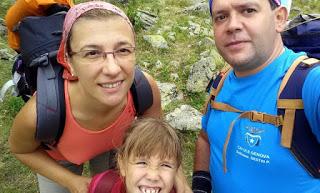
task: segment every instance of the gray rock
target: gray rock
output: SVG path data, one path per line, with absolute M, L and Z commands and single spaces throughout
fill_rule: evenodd
M 1 18 L 0 19 L 0 36 L 2 36 L 2 37 L 7 35 L 7 28 L 6 28 L 4 20 Z
M 135 21 L 137 21 L 141 23 L 143 28 L 146 30 L 147 30 L 153 26 L 156 22 L 158 19 L 159 18 L 155 15 L 149 12 L 142 10 L 138 10 L 135 18 Z
M 201 25 L 198 24 L 191 21 L 189 21 L 189 27 L 188 28 L 190 32 L 191 33 L 195 35 L 199 35 L 201 30 Z
M 169 32 L 168 35 L 168 39 L 174 42 L 176 39 L 176 33 L 174 32 Z
M 215 67 L 215 63 L 212 57 L 205 57 L 207 58 L 202 58 L 191 67 L 190 73 L 188 78 L 186 87 L 189 92 L 204 92 L 209 80 L 213 75 L 213 74 Z
M 171 73 L 170 75 L 170 79 L 173 81 L 175 81 L 179 80 L 179 77 L 177 73 Z
M 209 6 L 207 2 L 199 2 L 201 3 L 197 3 L 182 10 L 183 13 L 189 13 L 187 12 L 197 11 L 208 12 L 209 10 Z
M 143 36 L 144 40 L 145 40 L 150 43 L 152 47 L 157 48 L 164 49 L 168 49 L 168 44 L 164 37 L 160 35 L 145 35 Z
M 162 83 L 158 81 L 157 84 L 159 87 L 161 95 L 161 98 L 162 108 L 164 108 L 170 103 L 173 101 L 182 100 L 183 98 L 183 93 L 179 91 L 178 90 L 176 85 L 172 83 Z
M 0 52 L 0 59 L 5 60 L 13 60 L 14 56 L 11 54 L 10 53 L 8 49 L 1 49 Z
M 156 69 L 160 69 L 163 68 L 163 63 L 159 60 L 157 60 L 155 64 Z
M 180 130 L 194 130 L 192 131 L 200 130 L 201 128 L 201 118 L 202 114 L 198 111 L 192 107 L 188 105 L 183 105 L 178 108 L 177 108 L 172 112 L 168 114 L 165 116 L 165 120 L 173 127 Z
M 148 69 L 151 65 L 151 64 L 147 62 L 143 62 L 142 61 L 141 66 Z
M 210 48 L 215 46 L 215 44 L 214 40 L 208 37 L 205 37 L 204 39 L 200 41 L 198 45 L 201 46 L 205 46 L 210 47 Z
M 114 0 L 119 3 L 124 3 L 124 4 L 128 3 L 128 0 Z
M 180 63 L 177 61 L 174 60 L 170 62 L 169 65 L 170 66 L 171 66 L 175 69 L 179 69 L 180 67 Z

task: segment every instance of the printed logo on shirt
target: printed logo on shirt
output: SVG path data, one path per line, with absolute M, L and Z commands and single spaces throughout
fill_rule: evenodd
M 247 132 L 245 135 L 245 139 L 249 146 L 251 147 L 258 146 L 261 139 L 261 136 L 253 134 Z
M 245 126 L 246 131 L 244 135 L 245 142 L 247 143 L 249 147 L 245 147 L 240 145 L 240 144 L 237 146 L 236 153 L 237 154 L 240 156 L 249 160 L 252 161 L 262 164 L 268 164 L 270 163 L 270 159 L 269 155 L 259 151 L 258 145 L 259 146 L 261 141 L 262 141 L 261 133 L 265 132 L 264 131 L 264 129 L 262 129 L 255 127 L 251 126 L 247 126 L 246 128 Z
M 262 138 L 261 137 L 259 134 L 263 132 L 264 132 L 264 130 L 256 127 L 251 126 L 247 126 L 245 127 L 247 131 L 245 134 L 245 140 L 250 147 L 258 146 Z

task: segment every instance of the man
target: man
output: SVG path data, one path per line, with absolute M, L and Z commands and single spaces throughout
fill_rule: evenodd
M 293 155 L 288 148 L 281 146 L 281 133 L 278 127 L 267 123 L 255 122 L 239 117 L 241 113 L 217 110 L 212 108 L 209 103 L 208 108 L 202 120 L 202 130 L 197 138 L 195 157 L 193 183 L 193 191 L 196 193 L 211 192 L 211 185 L 213 192 L 220 193 L 320 193 L 320 180 L 311 176 Z M 294 61 L 305 53 L 295 53 L 291 50 L 284 47 L 280 34 L 283 30 L 288 16 L 288 10 L 276 0 L 210 0 L 210 10 L 212 15 L 214 35 L 217 48 L 222 57 L 229 63 L 232 68 L 231 72 L 225 77 L 224 84 L 214 101 L 226 104 L 242 111 L 258 111 L 277 116 L 277 94 L 282 80 L 285 74 Z M 306 116 L 314 134 L 320 144 L 320 85 L 315 83 L 320 81 L 320 67 L 315 67 L 309 72 L 303 86 L 302 95 Z

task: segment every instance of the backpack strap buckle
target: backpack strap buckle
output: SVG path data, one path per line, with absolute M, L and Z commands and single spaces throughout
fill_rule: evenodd
M 264 119 L 265 121 L 264 117 L 264 113 L 259 112 L 255 111 L 251 111 L 250 116 L 250 120 L 254 121 L 255 122 L 265 122 Z
M 250 111 L 248 117 L 251 121 L 264 123 L 268 123 L 273 125 L 277 127 L 283 125 L 283 118 L 282 116 L 278 116 L 267 114 L 260 112 L 254 111 Z
M 40 67 L 38 66 L 47 66 L 49 64 L 49 60 L 48 55 L 50 54 L 46 53 L 40 56 L 41 57 L 36 58 L 33 60 L 32 61 L 29 65 L 31 67 L 36 66 Z

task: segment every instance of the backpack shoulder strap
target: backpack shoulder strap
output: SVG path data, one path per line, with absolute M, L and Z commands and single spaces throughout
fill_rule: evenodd
M 309 72 L 314 68 L 320 66 L 320 61 L 316 59 L 312 58 L 306 58 L 299 62 L 299 63 L 291 73 L 291 71 L 287 73 L 289 77 L 283 84 L 282 89 L 279 95 L 277 107 L 279 116 L 283 116 L 284 122 L 281 128 L 281 145 L 285 147 L 289 148 L 295 157 L 301 164 L 309 174 L 316 178 L 320 178 L 320 144 L 313 133 L 311 128 L 305 115 L 304 108 L 302 100 L 302 89 L 306 78 Z
M 206 113 L 208 109 L 207 110 L 209 103 L 210 105 L 211 101 L 214 101 L 216 96 L 217 96 L 221 89 L 225 79 L 228 75 L 230 72 L 232 68 L 230 66 L 226 66 L 228 67 L 223 68 L 216 77 L 212 77 L 209 82 L 207 86 L 206 90 L 209 94 L 209 97 L 208 97 L 204 107 L 203 113 Z
M 64 82 L 62 78 L 62 74 L 63 70 L 61 66 L 56 64 L 52 64 L 50 58 L 55 58 L 44 54 L 43 58 L 45 62 L 41 64 L 38 68 L 37 75 L 37 98 L 36 102 L 37 116 L 36 131 L 35 138 L 40 141 L 46 145 L 52 146 L 57 143 L 63 131 L 65 123 L 65 109 L 64 86 Z
M 132 94 L 136 111 L 137 116 L 141 116 L 148 108 L 150 108 L 153 103 L 153 96 L 152 89 L 147 79 L 143 73 L 139 68 L 136 68 L 135 71 L 134 80 L 132 85 L 130 89 Z
M 281 141 L 282 146 L 289 148 L 291 147 L 292 137 L 294 125 L 295 113 L 296 110 L 304 108 L 301 96 L 302 89 L 303 83 L 308 71 L 304 69 L 307 69 L 314 64 L 318 62 L 318 60 L 313 58 L 309 58 L 305 56 L 301 56 L 295 60 L 285 75 L 281 83 L 280 88 L 278 92 L 277 107 L 279 109 L 284 109 L 283 124 L 282 128 Z

